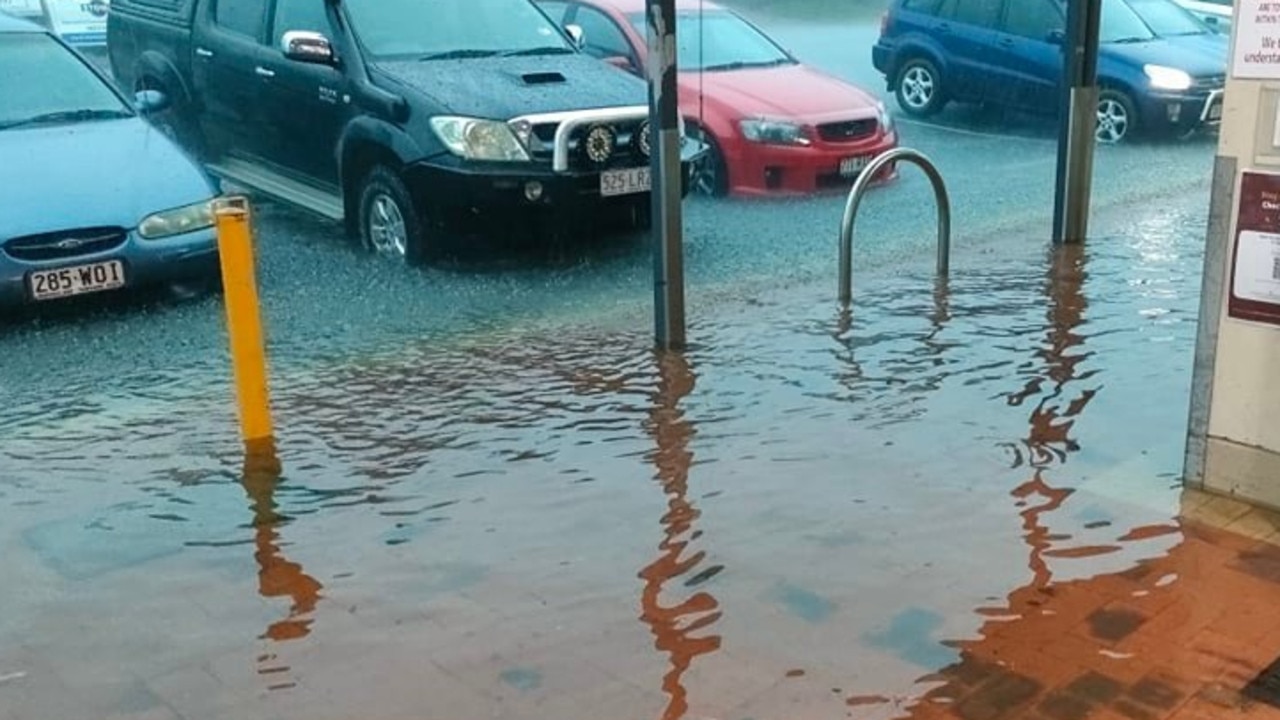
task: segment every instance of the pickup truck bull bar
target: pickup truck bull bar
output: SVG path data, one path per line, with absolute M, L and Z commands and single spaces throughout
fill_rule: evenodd
M 557 127 L 555 135 L 552 168 L 556 172 L 565 172 L 569 170 L 569 144 L 572 133 L 585 125 L 610 123 L 644 121 L 649 118 L 649 108 L 645 106 L 626 106 L 619 107 L 527 115 L 512 119 L 508 124 L 513 125 L 526 122 L 533 125 L 556 123 Z

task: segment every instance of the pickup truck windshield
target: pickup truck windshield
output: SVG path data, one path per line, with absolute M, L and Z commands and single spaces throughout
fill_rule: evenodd
M 441 3 L 421 0 L 344 0 L 355 31 L 368 53 L 376 59 L 439 58 L 455 58 L 538 51 L 573 51 L 561 32 L 528 0 L 472 0 Z
M 0 128 L 47 123 L 80 121 L 132 115 L 129 110 L 115 93 L 81 61 L 46 33 L 0 33 L 0 121 Z
M 681 12 L 677 15 L 678 61 L 681 70 L 730 70 L 754 67 L 768 67 L 794 63 L 793 59 L 764 34 L 732 12 L 716 10 L 704 12 Z M 629 16 L 630 23 L 644 36 L 647 32 L 645 13 L 636 13 Z

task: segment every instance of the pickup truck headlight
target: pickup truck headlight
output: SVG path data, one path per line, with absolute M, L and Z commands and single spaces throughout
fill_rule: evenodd
M 751 142 L 779 145 L 806 146 L 811 145 L 811 140 L 805 136 L 803 127 L 794 123 L 763 120 L 745 120 L 740 122 L 740 127 L 744 137 Z
M 1144 72 L 1148 78 L 1153 89 L 1175 91 L 1182 91 L 1187 90 L 1192 86 L 1193 81 L 1190 75 L 1184 71 L 1174 68 L 1157 65 L 1144 65 Z
M 164 238 L 210 228 L 215 224 L 215 216 L 211 201 L 198 203 L 152 214 L 142 220 L 137 229 L 138 234 L 145 239 L 152 240 Z
M 518 162 L 526 162 L 531 159 L 527 150 L 507 123 L 495 121 L 462 117 L 440 116 L 431 119 L 430 123 L 433 130 L 448 150 L 458 156 L 472 160 Z

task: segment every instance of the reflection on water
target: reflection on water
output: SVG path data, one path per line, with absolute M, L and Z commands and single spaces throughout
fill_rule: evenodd
M 693 716 L 706 704 L 722 717 L 784 717 L 789 703 L 820 703 L 830 713 L 884 709 L 871 699 L 920 696 L 929 685 L 915 680 L 1037 612 L 1048 596 L 1079 580 L 1125 572 L 1164 555 L 1182 538 L 1168 529 L 1177 498 L 1165 473 L 1177 470 L 1194 325 L 1198 218 L 1188 217 L 1162 241 L 1108 242 L 957 267 L 948 282 L 912 272 L 863 280 L 854 314 L 833 319 L 828 286 L 754 297 L 744 306 L 720 306 L 691 329 L 703 342 L 689 355 L 652 355 L 643 331 L 585 326 L 406 341 L 395 354 L 296 369 L 273 381 L 282 453 L 294 482 L 240 470 L 226 398 L 162 370 L 145 402 L 116 386 L 0 409 L 0 526 L 14 533 L 6 551 L 19 592 L 0 594 L 0 672 L 19 662 L 7 648 L 37 645 L 50 666 L 120 648 L 122 668 L 164 689 L 174 670 L 208 662 L 222 687 L 253 697 L 242 661 L 259 657 L 249 680 L 297 687 L 243 713 L 166 698 L 186 716 L 211 718 L 291 715 L 270 702 L 301 702 L 310 717 L 358 717 L 413 671 L 439 672 L 481 707 L 533 718 L 528 692 L 583 701 L 583 714 L 657 697 L 664 720 Z M 92 620 L 101 607 L 128 607 L 154 577 L 174 577 L 178 590 L 107 626 Z M 191 603 L 208 616 L 179 641 L 128 640 L 179 618 Z M 338 665 L 356 679 L 338 697 L 306 681 Z M 241 520 L 246 493 L 254 516 L 251 558 Z M 94 636 L 73 646 L 64 628 L 80 623 Z M 516 671 L 538 682 L 486 684 Z M 95 608 L 48 600 L 95 597 Z M 264 617 L 261 598 L 289 603 Z M 637 571 L 642 624 L 635 623 Z M 271 643 L 255 655 L 251 637 Z
M 258 591 L 264 599 L 287 598 L 291 602 L 287 618 L 271 623 L 259 638 L 275 642 L 287 642 L 301 639 L 310 634 L 313 614 L 321 598 L 322 584 L 306 572 L 300 564 L 286 559 L 280 531 L 291 519 L 281 513 L 275 497 L 276 491 L 282 480 L 280 465 L 274 447 L 264 448 L 249 447 L 242 477 L 243 486 L 248 496 L 253 517 L 255 560 L 258 566 Z M 270 679 L 269 690 L 281 690 L 294 687 L 297 683 L 281 677 L 291 669 L 280 662 L 276 652 L 270 651 L 258 656 L 259 674 Z
M 641 570 L 639 575 L 644 581 L 641 618 L 651 629 L 657 649 L 669 656 L 670 668 L 663 678 L 662 689 L 670 697 L 661 720 L 680 720 L 688 710 L 688 691 L 683 682 L 684 675 L 696 658 L 717 651 L 721 645 L 721 636 L 705 634 L 722 617 L 719 602 L 709 591 L 698 591 L 682 601 L 664 605 L 662 596 L 669 583 L 687 577 L 685 587 L 695 587 L 713 578 L 725 568 L 718 565 L 700 569 L 707 554 L 702 550 L 686 554 L 691 544 L 703 535 L 693 527 L 701 513 L 689 499 L 689 471 L 694 457 L 689 445 L 696 431 L 679 404 L 694 390 L 696 379 L 690 363 L 682 353 L 669 352 L 658 355 L 657 362 L 660 377 L 653 410 L 645 428 L 657 446 L 651 455 L 657 478 L 668 501 L 661 523 L 665 531 L 658 559 Z

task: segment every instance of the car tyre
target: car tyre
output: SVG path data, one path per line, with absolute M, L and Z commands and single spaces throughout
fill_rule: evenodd
M 370 170 L 361 186 L 359 205 L 359 237 L 364 248 L 373 254 L 398 259 L 409 265 L 422 264 L 436 252 L 438 243 L 411 197 L 403 181 L 397 173 L 386 166 L 378 165 Z
M 907 114 L 918 117 L 926 117 L 938 113 L 946 104 L 946 97 L 941 73 L 933 62 L 924 58 L 914 58 L 907 61 L 900 67 L 896 82 L 896 97 L 899 105 Z
M 728 194 L 728 171 L 723 153 L 714 137 L 699 126 L 691 126 L 688 131 L 691 137 L 704 143 L 707 147 L 706 153 L 691 166 L 689 174 L 690 193 L 708 197 L 722 197 Z
M 1112 89 L 1104 89 L 1099 96 L 1097 112 L 1097 125 L 1094 138 L 1101 144 L 1117 144 L 1129 141 L 1135 136 L 1138 128 L 1138 117 L 1135 105 L 1126 93 Z

